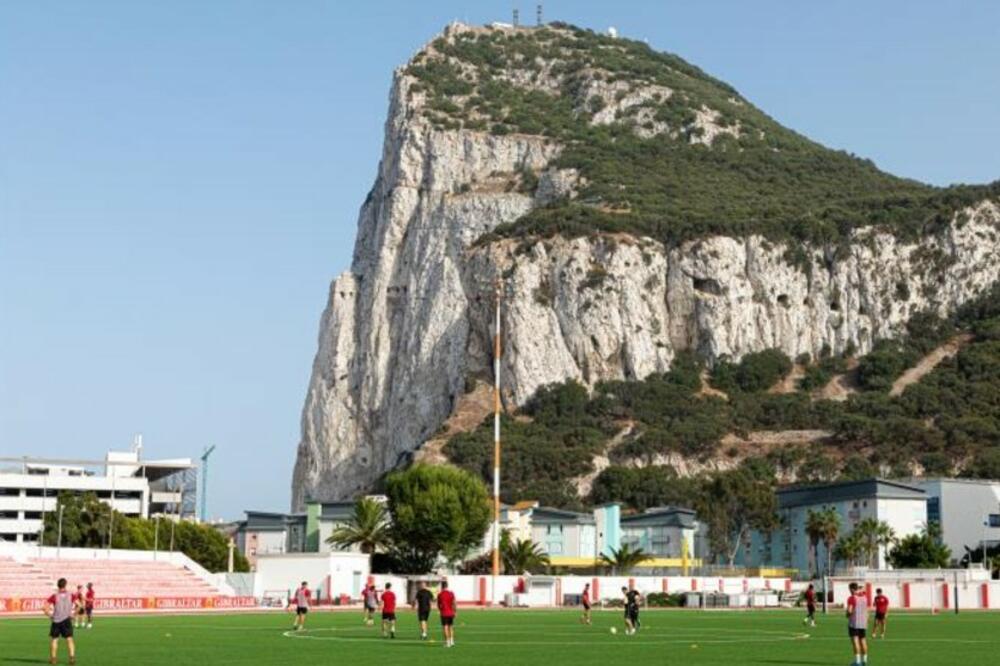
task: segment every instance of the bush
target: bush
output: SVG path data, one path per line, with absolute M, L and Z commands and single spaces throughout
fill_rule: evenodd
M 680 593 L 672 593 L 654 592 L 645 596 L 646 604 L 649 607 L 682 607 L 684 604 L 684 595 Z
M 788 356 L 776 349 L 770 349 L 765 351 L 746 354 L 737 365 L 724 361 L 718 362 L 712 374 L 712 383 L 716 388 L 728 392 L 759 392 L 769 389 L 788 374 L 792 368 L 792 363 Z

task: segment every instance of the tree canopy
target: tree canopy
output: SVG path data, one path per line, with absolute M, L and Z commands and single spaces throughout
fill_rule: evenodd
M 152 550 L 156 547 L 163 551 L 169 550 L 172 537 L 174 550 L 182 552 L 209 571 L 218 572 L 228 570 L 229 540 L 220 532 L 211 526 L 184 520 L 174 522 L 169 519 L 158 520 L 127 516 L 114 511 L 93 493 L 76 494 L 65 492 L 59 495 L 56 511 L 46 513 L 44 518 L 43 541 L 46 545 L 56 545 L 59 537 L 59 506 L 63 507 L 62 530 L 62 545 L 68 547 L 103 548 L 108 546 L 107 537 L 109 528 L 113 522 L 112 547 L 121 549 Z M 249 571 L 249 563 L 239 551 L 234 550 L 234 571 L 241 572 Z
M 490 518 L 489 499 L 485 485 L 479 478 L 463 470 L 449 466 L 434 466 L 419 464 L 405 470 L 391 474 L 387 477 L 385 486 L 388 499 L 388 509 L 392 519 L 392 540 L 398 550 L 410 554 L 413 559 L 425 565 L 443 557 L 450 562 L 458 562 L 465 558 L 472 549 L 481 544 L 489 525 Z

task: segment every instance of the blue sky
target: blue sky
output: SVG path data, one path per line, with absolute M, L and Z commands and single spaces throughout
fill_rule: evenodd
M 148 456 L 196 456 L 206 444 L 216 444 L 209 501 L 211 516 L 237 517 L 244 508 L 286 508 L 303 402 L 329 280 L 349 265 L 358 209 L 375 176 L 391 72 L 451 20 L 508 20 L 513 5 L 532 22 L 534 2 L 387 2 L 174 0 L 170 2 L 6 0 L 0 4 L 0 455 L 101 456 L 108 447 L 127 445 L 134 432 L 143 432 Z M 872 158 L 883 169 L 932 183 L 983 182 L 1000 178 L 1000 2 L 807 1 L 597 2 L 545 2 L 546 17 L 619 32 L 681 56 L 731 84 L 776 119 L 828 145 Z

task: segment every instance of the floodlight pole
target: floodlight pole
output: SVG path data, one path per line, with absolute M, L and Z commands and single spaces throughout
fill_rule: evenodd
M 63 525 L 64 505 L 60 502 L 59 506 L 58 515 L 58 525 L 57 548 L 57 559 L 61 558 L 61 549 L 62 535 Z
M 501 406 L 500 381 L 502 344 L 501 339 L 501 315 L 502 281 L 498 276 L 495 285 L 495 326 L 494 349 L 494 464 L 493 475 L 493 525 L 492 578 L 491 601 L 496 603 L 496 581 L 500 568 L 500 476 L 501 454 L 500 419 Z
M 205 449 L 201 457 L 202 465 L 202 482 L 200 508 L 200 521 L 205 522 L 207 518 L 207 501 L 208 461 L 209 457 L 216 447 L 213 445 Z

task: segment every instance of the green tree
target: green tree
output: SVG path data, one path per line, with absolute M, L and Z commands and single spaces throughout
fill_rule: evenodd
M 362 497 L 356 501 L 352 515 L 347 523 L 336 528 L 326 542 L 341 548 L 349 548 L 355 545 L 359 546 L 362 553 L 371 555 L 378 551 L 387 548 L 390 542 L 390 528 L 387 511 L 383 503 L 372 498 Z
M 836 543 L 836 545 L 832 552 L 836 561 L 841 561 L 852 567 L 857 566 L 864 557 L 864 546 L 856 532 L 841 537 Z
M 891 527 L 886 523 L 873 518 L 865 518 L 855 526 L 853 533 L 861 547 L 861 560 L 870 568 L 878 568 L 879 555 L 880 551 L 886 548 L 895 541 L 895 534 Z
M 824 532 L 823 513 L 810 509 L 807 514 L 805 525 L 805 530 L 809 543 L 809 556 L 810 576 L 813 577 L 817 576 L 819 572 L 818 551 L 818 545 L 823 538 Z
M 749 537 L 751 530 L 770 531 L 778 526 L 777 505 L 773 478 L 769 479 L 762 478 L 743 468 L 715 474 L 707 480 L 700 495 L 697 506 L 699 518 L 707 524 L 710 548 L 714 556 L 725 558 L 729 566 L 733 566 L 739 549 Z
M 826 552 L 827 565 L 826 567 L 827 575 L 832 575 L 833 571 L 834 553 L 841 525 L 840 517 L 835 508 L 829 507 L 822 511 L 821 536 Z
M 899 569 L 929 569 L 944 568 L 949 566 L 951 558 L 951 550 L 940 541 L 941 532 L 939 526 L 935 523 L 930 523 L 918 534 L 912 534 L 902 538 L 889 554 L 888 560 L 893 567 Z
M 613 575 L 625 575 L 629 573 L 638 566 L 652 557 L 641 548 L 633 548 L 626 544 L 617 549 L 611 548 L 610 554 L 601 554 L 601 561 L 606 567 L 610 569 Z
M 56 511 L 45 513 L 43 537 L 45 545 L 56 545 L 59 531 L 59 512 L 58 507 L 62 506 L 62 546 L 69 547 L 102 548 L 107 546 L 107 535 L 110 526 L 113 532 L 112 547 L 120 549 L 151 550 L 155 547 L 165 551 L 169 548 L 171 521 L 167 519 L 158 520 L 127 516 L 114 511 L 93 493 L 80 494 L 64 493 L 59 496 Z M 214 527 L 185 520 L 180 520 L 173 524 L 174 550 L 180 551 L 210 571 L 219 572 L 228 569 L 229 540 Z M 234 571 L 249 571 L 249 563 L 237 550 L 234 554 Z M 159 525 L 159 539 L 155 533 Z
M 450 562 L 460 561 L 475 547 L 480 545 L 488 528 L 490 519 L 489 500 L 485 484 L 473 474 L 451 466 L 434 466 L 419 464 L 406 470 L 390 474 L 386 480 L 386 493 L 388 497 L 388 509 L 392 519 L 391 535 L 395 545 L 409 553 L 414 561 L 423 563 L 436 561 L 441 555 Z
M 719 389 L 730 392 L 737 391 L 753 393 L 767 390 L 791 371 L 792 363 L 787 355 L 776 348 L 744 355 L 740 362 L 734 365 L 724 361 L 717 364 L 713 371 L 712 382 Z
M 538 544 L 529 539 L 519 539 L 511 541 L 508 537 L 501 545 L 501 556 L 504 572 L 509 575 L 518 575 L 528 573 L 537 573 L 546 569 L 550 563 L 549 555 L 543 551 Z

